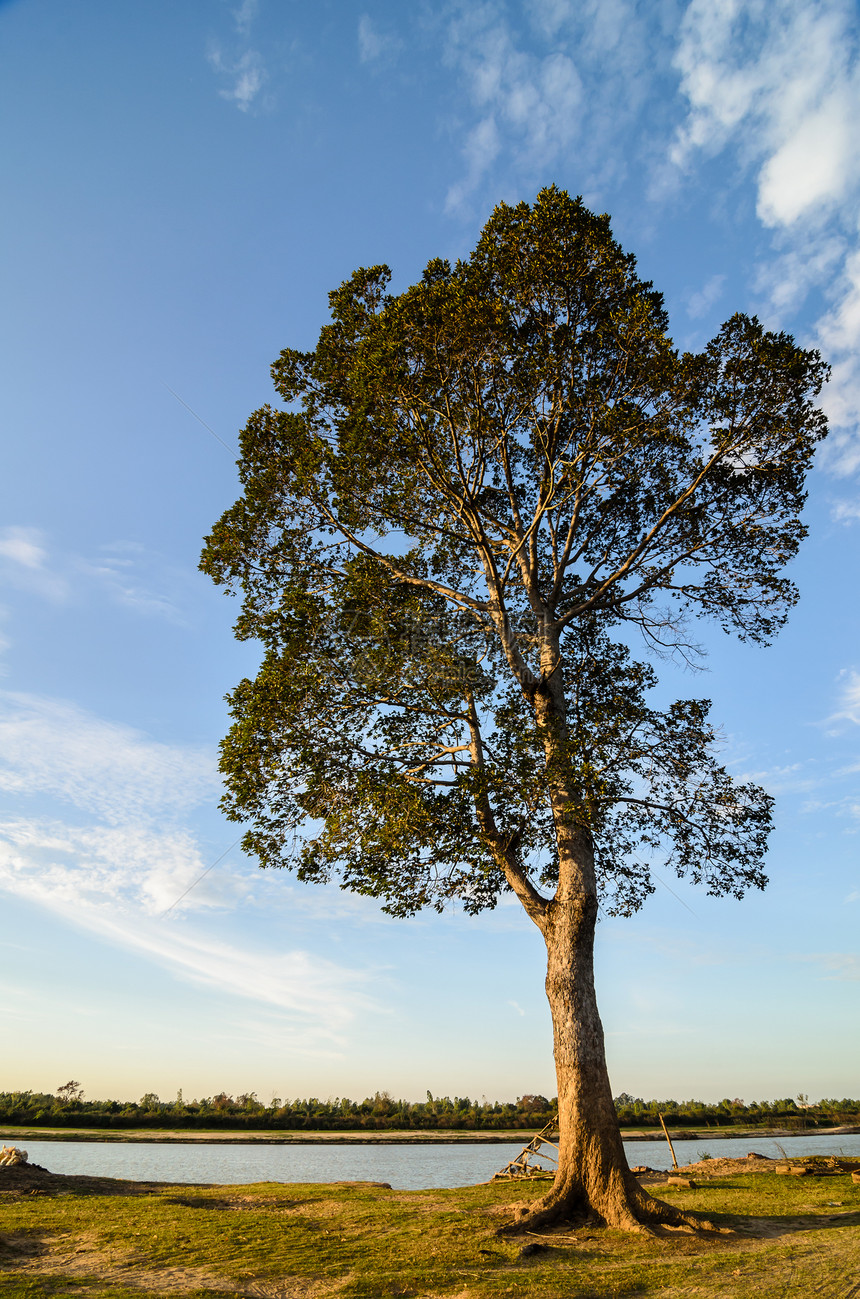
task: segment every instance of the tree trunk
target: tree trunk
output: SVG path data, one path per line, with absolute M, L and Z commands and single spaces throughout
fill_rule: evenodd
M 615 1227 L 642 1231 L 655 1224 L 707 1228 L 712 1226 L 648 1195 L 628 1168 L 606 1067 L 603 1031 L 594 988 L 594 940 L 598 909 L 598 891 L 589 819 L 579 790 L 569 780 L 566 752 L 567 732 L 565 689 L 557 635 L 545 640 L 541 651 L 542 683 L 533 693 L 536 720 L 543 736 L 559 863 L 559 879 L 554 898 L 537 907 L 518 890 L 526 910 L 542 932 L 547 948 L 546 991 L 552 1015 L 559 1115 L 559 1157 L 557 1173 L 550 1191 L 533 1205 L 520 1210 L 515 1230 L 588 1218 Z
M 557 1174 L 547 1194 L 527 1208 L 520 1209 L 515 1229 L 524 1230 L 544 1225 L 597 1219 L 608 1226 L 640 1231 L 657 1224 L 705 1228 L 712 1226 L 648 1195 L 628 1168 L 606 1068 L 603 1031 L 594 990 L 593 959 L 597 904 L 596 892 L 571 894 L 563 885 L 548 908 L 543 927 L 548 957 L 546 989 L 552 1015 L 559 1112 L 559 1157 Z

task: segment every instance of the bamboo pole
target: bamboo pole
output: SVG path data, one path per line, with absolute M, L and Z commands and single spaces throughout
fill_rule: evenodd
M 659 1114 L 660 1122 L 670 1150 L 674 1170 L 678 1168 L 675 1152 L 667 1129 L 662 1114 Z

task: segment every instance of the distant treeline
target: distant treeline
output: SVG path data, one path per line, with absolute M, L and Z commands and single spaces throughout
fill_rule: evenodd
M 397 1100 L 384 1091 L 358 1102 L 347 1098 L 282 1100 L 276 1097 L 266 1106 L 253 1092 L 234 1096 L 223 1093 L 186 1102 L 180 1092 L 172 1102 L 148 1092 L 138 1101 L 86 1100 L 79 1083 L 68 1083 L 55 1094 L 0 1092 L 0 1124 L 116 1128 L 122 1127 L 331 1131 L 380 1130 L 535 1130 L 557 1117 L 557 1100 L 527 1093 L 513 1102 L 480 1102 L 464 1097 L 433 1097 L 429 1091 L 424 1102 Z M 746 1103 L 738 1099 L 709 1104 L 700 1101 L 644 1100 L 623 1093 L 614 1100 L 622 1127 L 657 1127 L 661 1112 L 673 1128 L 726 1127 L 734 1125 L 793 1128 L 860 1124 L 860 1100 L 834 1099 L 808 1105 L 806 1097 Z

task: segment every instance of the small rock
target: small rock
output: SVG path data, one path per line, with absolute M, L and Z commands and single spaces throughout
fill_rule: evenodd
M 522 1247 L 518 1255 L 518 1259 L 523 1259 L 531 1257 L 539 1253 L 545 1252 L 548 1246 L 535 1242 L 529 1242 Z

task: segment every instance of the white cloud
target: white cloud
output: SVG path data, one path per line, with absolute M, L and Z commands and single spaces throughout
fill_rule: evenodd
M 461 207 L 500 154 L 502 132 L 513 167 L 527 170 L 540 169 L 555 160 L 577 137 L 581 124 L 582 84 L 575 64 L 567 54 L 556 49 L 542 56 L 520 49 L 515 34 L 498 5 L 486 4 L 477 6 L 461 6 L 448 31 L 446 62 L 463 74 L 464 84 L 480 118 L 467 132 L 463 150 L 467 175 L 449 190 L 446 207 L 451 212 Z
M 688 295 L 687 310 L 690 317 L 696 319 L 706 315 L 721 297 L 726 277 L 720 273 L 711 277 L 699 291 Z
M 630 156 L 640 161 L 651 152 L 662 121 L 660 105 L 646 106 L 646 100 L 667 65 L 668 49 L 663 29 L 672 1 L 644 6 L 632 0 L 528 0 L 520 6 L 489 0 L 480 3 L 459 0 L 450 7 L 446 30 L 445 62 L 456 72 L 468 107 L 454 127 L 460 136 L 465 172 L 448 190 L 447 211 L 460 212 L 480 189 L 498 199 L 500 192 L 528 188 L 573 171 L 572 189 L 588 195 L 622 179 Z M 625 131 L 631 132 L 630 149 L 618 147 Z
M 562 26 L 571 20 L 572 10 L 571 0 L 526 0 L 526 7 L 530 14 L 535 27 L 550 39 L 556 36 Z
M 237 32 L 242 36 L 246 37 L 249 35 L 251 26 L 258 10 L 258 0 L 242 0 L 241 6 L 233 12 L 234 20 Z
M 360 60 L 364 63 L 373 63 L 385 60 L 389 60 L 398 54 L 402 48 L 402 42 L 398 37 L 381 33 L 374 25 L 369 15 L 365 13 L 361 15 L 358 24 L 358 43 Z
M 187 593 L 190 582 L 190 574 L 165 565 L 161 557 L 145 550 L 143 546 L 135 542 L 119 541 L 102 547 L 100 556 L 94 560 L 75 560 L 74 565 L 77 571 L 94 580 L 118 603 L 144 616 L 162 617 L 179 625 L 186 625 L 187 620 L 183 610 L 188 605 Z
M 450 213 L 459 211 L 477 187 L 481 179 L 490 168 L 501 150 L 501 143 L 498 129 L 494 117 L 488 117 L 479 122 L 468 134 L 462 149 L 462 155 L 466 164 L 466 174 L 462 179 L 450 188 L 446 197 L 446 210 Z
M 129 727 L 101 720 L 70 704 L 28 696 L 0 694 L 0 790 L 14 797 L 14 814 L 0 820 L 0 889 L 50 910 L 68 922 L 126 950 L 139 953 L 195 983 L 252 1000 L 299 1019 L 306 1048 L 324 1041 L 329 1048 L 358 1010 L 371 1004 L 361 988 L 364 975 L 303 951 L 268 951 L 212 936 L 199 927 L 203 913 L 251 899 L 256 874 L 235 865 L 214 875 L 184 821 L 199 802 L 214 797 L 217 787 L 213 757 L 208 751 L 158 743 Z M 47 815 L 41 812 L 47 798 L 73 807 L 75 818 L 62 817 L 55 802 Z M 27 815 L 27 796 L 38 796 L 32 814 Z M 196 914 L 197 927 L 187 918 Z
M 226 52 L 220 42 L 211 44 L 207 54 L 208 61 L 215 71 L 229 83 L 218 92 L 221 97 L 234 103 L 241 112 L 250 112 L 268 79 L 268 74 L 261 53 L 249 45 L 251 28 L 258 12 L 258 0 L 242 0 L 237 8 L 231 11 L 238 40 L 228 41 L 230 52 Z
M 739 775 L 738 779 L 744 782 L 751 782 L 762 786 L 774 795 L 798 794 L 812 791 L 828 780 L 828 774 L 819 772 L 811 774 L 807 772 L 807 764 L 798 762 L 791 764 L 776 766 L 767 769 L 745 771 Z
M 200 870 L 200 858 L 188 835 L 166 836 L 131 827 L 107 831 L 97 828 L 71 830 L 60 824 L 42 825 L 23 821 L 0 824 L 0 888 L 43 906 L 73 924 L 129 951 L 136 951 L 196 983 L 325 1023 L 327 1040 L 337 1036 L 360 1008 L 371 1004 L 357 985 L 363 981 L 359 973 L 301 950 L 278 952 L 247 948 L 212 937 L 180 921 L 160 919 L 158 913 L 174 899 L 178 890 Z M 199 891 L 189 895 L 197 909 L 202 904 Z
M 683 19 L 675 61 L 690 108 L 670 154 L 677 167 L 688 168 L 695 153 L 715 154 L 733 142 L 742 167 L 756 173 L 758 219 L 775 233 L 774 259 L 758 275 L 775 314 L 798 307 L 811 289 L 820 289 L 831 303 L 808 338 L 833 365 L 832 379 L 821 400 L 834 430 L 823 451 L 823 461 L 834 473 L 848 474 L 860 467 L 860 251 L 857 222 L 860 205 L 860 75 L 856 7 L 841 0 L 691 0 Z
M 0 696 L 0 790 L 21 796 L 35 793 L 53 795 L 114 825 L 136 820 L 157 820 L 180 814 L 210 798 L 214 803 L 219 788 L 213 754 L 207 750 L 161 744 L 124 725 L 105 721 L 69 703 L 36 696 L 3 692 Z
M 620 75 L 626 80 L 631 95 L 635 98 L 637 81 L 647 75 L 647 62 L 643 54 L 647 43 L 641 8 L 629 0 L 527 0 L 526 8 L 535 32 L 557 45 L 569 38 L 583 60 L 595 64 L 606 81 L 613 82 Z M 662 17 L 659 4 L 650 6 L 649 17 L 659 23 Z M 624 104 L 618 104 L 619 111 L 623 111 Z M 653 70 L 653 41 L 651 64 Z
M 824 463 L 834 472 L 841 475 L 853 474 L 860 466 L 860 353 L 860 246 L 846 257 L 839 281 L 835 304 L 818 322 L 816 340 L 833 367 L 831 383 L 825 391 L 823 403 L 833 430 L 824 447 Z
M 758 213 L 768 226 L 790 225 L 806 214 L 820 216 L 825 205 L 841 201 L 857 178 L 860 157 L 851 123 L 860 104 L 860 77 L 854 57 L 853 9 L 837 0 L 811 5 L 803 0 L 692 0 L 683 18 L 675 63 L 681 74 L 681 89 L 691 105 L 687 121 L 678 133 L 671 156 L 683 167 L 695 151 L 718 152 L 739 132 L 741 154 L 758 169 Z
M 190 833 L 181 829 L 165 832 L 141 824 L 70 826 L 60 821 L 17 818 L 0 822 L 0 879 L 10 891 L 49 902 L 60 910 L 94 906 L 107 901 L 144 915 L 157 916 L 175 905 L 179 897 L 206 869 Z M 178 904 L 178 909 L 218 905 L 224 891 L 200 886 Z
M 238 40 L 227 41 L 232 48 L 227 53 L 221 43 L 215 42 L 210 45 L 207 54 L 207 59 L 213 69 L 229 83 L 218 92 L 221 97 L 234 103 L 241 112 L 250 112 L 268 79 L 268 75 L 262 55 L 248 44 L 251 30 L 258 8 L 258 0 L 242 0 L 232 15 Z
M 62 601 L 68 594 L 68 583 L 49 567 L 47 545 L 45 535 L 40 529 L 31 527 L 8 526 L 0 529 L 0 577 L 6 584 L 30 591 L 54 601 Z
M 829 203 L 837 203 L 843 199 L 856 178 L 856 133 L 852 128 L 852 115 L 857 116 L 856 88 L 841 87 L 799 121 L 762 167 L 759 182 L 759 213 L 766 226 L 787 225 Z
M 32 570 L 37 570 L 43 567 L 46 556 L 46 552 L 40 542 L 40 535 L 36 529 L 13 527 L 7 527 L 0 532 L 0 556 Z
M 80 579 L 96 582 L 115 602 L 146 616 L 159 616 L 184 626 L 186 620 L 183 610 L 189 603 L 189 587 L 196 575 L 165 564 L 162 558 L 135 542 L 119 541 L 103 546 L 97 558 L 92 560 L 68 553 L 58 560 L 50 554 L 48 538 L 42 530 L 34 527 L 7 527 L 0 530 L 0 578 L 5 584 L 57 603 L 81 596 L 85 588 Z
M 250 110 L 268 78 L 262 57 L 257 50 L 247 50 L 236 58 L 232 60 L 216 48 L 210 52 L 209 59 L 214 69 L 228 79 L 231 84 L 226 88 L 219 91 L 221 97 L 234 102 L 241 111 L 246 112 Z
M 838 708 L 827 720 L 831 722 L 845 720 L 860 725 L 860 673 L 853 669 L 847 669 L 840 674 L 842 685 Z
M 768 314 L 780 320 L 801 306 L 809 292 L 818 286 L 836 282 L 840 267 L 846 253 L 847 244 L 843 235 L 835 231 L 808 230 L 802 241 L 795 241 L 791 233 L 775 237 L 776 253 L 772 259 L 758 267 L 755 287 L 767 303 Z
M 831 509 L 831 516 L 834 521 L 849 524 L 854 522 L 860 520 L 860 501 L 852 501 L 842 500 L 834 503 Z

